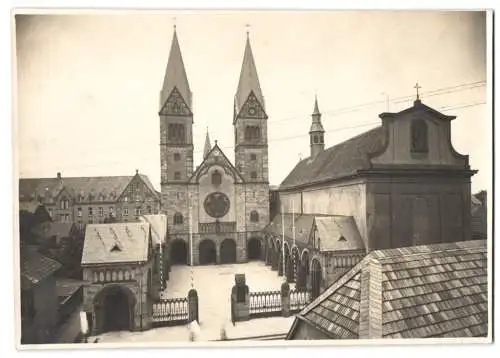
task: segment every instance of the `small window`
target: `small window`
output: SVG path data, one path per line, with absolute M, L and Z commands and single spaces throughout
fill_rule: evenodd
M 135 210 L 135 214 L 136 216 L 140 216 L 141 214 L 141 209 L 140 207 L 136 207 Z
M 212 175 L 212 185 L 217 186 L 221 185 L 222 177 L 219 171 L 216 170 Z
M 174 153 L 174 161 L 180 161 L 181 157 L 179 153 Z
M 414 152 L 424 153 L 428 152 L 428 133 L 426 121 L 419 119 L 412 121 L 411 126 L 411 151 Z
M 136 202 L 137 202 L 141 201 L 141 196 L 140 195 L 136 195 Z
M 147 206 L 147 210 L 148 214 L 152 214 L 152 207 L 151 206 Z
M 251 179 L 257 179 L 257 172 L 256 171 L 252 171 L 251 174 Z
M 88 216 L 92 216 L 93 214 L 93 209 L 94 208 L 90 207 L 88 209 Z
M 128 216 L 128 208 L 124 208 L 123 210 L 123 214 L 124 216 Z
M 174 174 L 174 178 L 175 180 L 179 180 L 181 179 L 181 175 L 180 172 L 175 172 Z
M 128 202 L 128 196 L 125 196 L 123 200 L 125 201 L 123 202 Z
M 346 237 L 340 236 L 341 237 L 337 240 L 343 242 L 348 241 L 344 238 Z
M 313 137 L 313 143 L 316 144 L 318 143 L 318 137 L 319 136 L 315 135 Z
M 252 211 L 250 214 L 250 221 L 253 222 L 258 222 L 259 220 L 259 215 L 257 211 Z
M 113 207 L 109 207 L 109 214 L 112 215 L 113 213 L 113 209 L 114 211 Z
M 100 217 L 104 216 L 104 211 L 103 207 L 99 207 L 98 211 L 99 209 L 99 216 L 102 216 Z
M 320 136 L 320 143 L 323 144 L 324 142 L 324 136 L 322 133 Z
M 49 216 L 52 218 L 53 216 L 53 212 L 52 208 L 49 208 L 48 211 Z
M 250 160 L 252 161 L 255 161 L 257 157 L 256 154 L 252 153 L 250 156 Z
M 111 247 L 111 252 L 115 252 L 119 251 L 117 252 L 121 251 L 120 246 L 119 248 L 118 244 L 114 244 L 112 248 Z
M 183 224 L 183 215 L 180 213 L 175 213 L 174 218 L 174 225 L 179 225 Z

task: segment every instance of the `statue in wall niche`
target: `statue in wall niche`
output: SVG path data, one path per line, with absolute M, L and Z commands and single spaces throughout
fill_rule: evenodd
M 411 147 L 413 152 L 426 152 L 428 144 L 427 133 L 427 126 L 424 120 L 414 120 L 411 125 Z

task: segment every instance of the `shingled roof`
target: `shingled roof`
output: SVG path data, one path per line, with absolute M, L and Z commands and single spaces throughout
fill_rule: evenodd
M 97 200 L 102 193 L 104 201 L 114 201 L 119 197 L 134 177 L 135 176 L 100 176 L 98 177 L 66 177 L 60 178 L 56 177 L 52 178 L 21 178 L 19 181 L 19 195 L 20 201 L 38 200 L 38 198 L 47 199 L 53 199 L 60 193 L 63 188 L 75 199 L 80 195 L 87 199 L 91 193 Z M 148 177 L 142 174 L 138 174 L 153 195 L 157 196 L 158 194 Z
M 119 223 L 97 224 L 90 224 L 86 226 L 85 238 L 82 259 L 82 265 L 91 264 L 134 262 L 142 262 L 147 261 L 148 255 L 150 232 L 150 224 L 143 222 L 136 222 L 132 223 Z
M 297 243 L 307 244 L 309 240 L 314 224 L 316 224 L 321 242 L 320 243 L 320 251 L 324 252 L 329 251 L 337 251 L 364 250 L 365 247 L 360 235 L 354 219 L 350 216 L 316 214 L 286 214 L 277 214 L 269 224 L 264 228 L 264 232 L 277 236 L 281 238 L 283 234 L 282 227 L 282 221 L 284 222 L 285 230 L 284 234 L 288 240 L 293 239 L 293 216 L 295 216 L 295 238 Z
M 290 189 L 296 187 L 318 183 L 328 180 L 338 179 L 355 174 L 359 170 L 369 168 L 370 164 L 369 156 L 383 149 L 385 141 L 385 135 L 382 126 L 379 126 L 327 149 L 321 152 L 314 157 L 309 157 L 301 160 L 283 181 L 280 186 L 280 190 Z
M 485 240 L 470 241 L 373 251 L 299 313 L 286 339 L 291 339 L 298 324 L 310 325 L 331 339 L 384 338 L 470 337 L 486 337 L 488 332 L 487 244 Z
M 38 247 L 34 246 L 22 245 L 20 252 L 20 263 L 21 289 L 26 290 L 41 282 L 51 275 L 61 267 L 60 263 L 43 255 L 38 252 Z

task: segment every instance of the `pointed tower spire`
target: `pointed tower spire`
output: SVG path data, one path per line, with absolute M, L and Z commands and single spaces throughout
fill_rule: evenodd
M 314 157 L 322 151 L 324 150 L 324 135 L 325 131 L 322 125 L 321 120 L 321 112 L 320 114 L 317 98 L 317 96 L 315 96 L 314 110 L 312 116 L 312 121 L 309 134 L 310 134 L 311 157 Z
M 211 146 L 208 129 L 207 127 L 206 137 L 205 141 L 204 150 L 203 159 L 206 159 L 212 147 Z
M 259 81 L 255 62 L 250 43 L 249 33 L 247 28 L 247 38 L 246 43 L 240 75 L 238 86 L 235 97 L 235 109 L 236 115 L 240 112 L 250 93 L 253 92 L 257 100 L 265 111 L 265 105 Z
M 191 108 L 192 102 L 192 96 L 183 60 L 177 35 L 176 26 L 174 24 L 174 32 L 169 56 L 161 92 L 160 105 L 160 110 L 175 87 L 188 107 Z

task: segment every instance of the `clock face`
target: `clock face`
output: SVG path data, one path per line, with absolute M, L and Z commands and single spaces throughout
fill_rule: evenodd
M 230 206 L 230 201 L 228 197 L 223 193 L 219 192 L 210 193 L 206 198 L 204 202 L 204 207 L 207 214 L 214 218 L 220 218 L 227 214 L 229 210 Z

